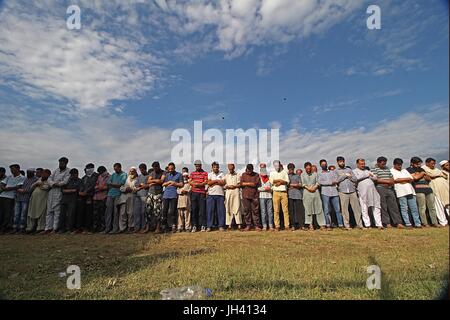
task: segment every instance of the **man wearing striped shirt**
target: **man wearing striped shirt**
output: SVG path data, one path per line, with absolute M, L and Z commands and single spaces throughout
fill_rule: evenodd
M 206 231 L 206 189 L 205 187 L 208 181 L 208 173 L 202 169 L 202 164 L 201 160 L 196 160 L 194 163 L 196 170 L 191 173 L 190 177 L 189 182 L 192 188 L 191 193 L 191 216 L 193 228 L 192 227 L 192 232 L 196 232 L 198 227 L 201 227 L 201 231 L 204 232 Z
M 380 196 L 381 211 L 381 215 L 382 223 L 387 228 L 391 227 L 391 223 L 398 228 L 403 228 L 402 219 L 398 208 L 396 196 L 394 189 L 394 179 L 392 174 L 390 170 L 386 165 L 387 161 L 386 157 L 381 156 L 377 158 L 377 163 L 374 168 L 371 169 L 371 172 L 375 174 L 376 178 L 374 182 L 377 190 Z

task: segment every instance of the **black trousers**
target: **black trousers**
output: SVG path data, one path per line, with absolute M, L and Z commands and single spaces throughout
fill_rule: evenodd
M 61 232 L 70 231 L 71 232 L 76 230 L 76 218 L 77 214 L 76 210 L 77 204 L 77 200 L 62 200 L 60 206 L 60 215 L 59 222 L 58 231 L 63 231 Z
M 201 227 L 206 227 L 207 224 L 206 219 L 206 195 L 202 193 L 192 192 L 191 195 L 191 224 L 192 226 Z
M 290 222 L 290 227 L 298 227 L 303 228 L 305 224 L 305 210 L 303 205 L 303 201 L 300 199 L 295 199 L 289 198 L 288 201 L 289 214 Z
M 93 226 L 93 202 L 91 198 L 87 197 L 81 197 L 79 198 L 78 199 L 77 205 L 76 222 L 76 228 L 79 230 L 83 229 L 83 230 L 92 232 Z
M 388 224 L 399 225 L 397 224 L 402 224 L 402 220 L 397 202 L 397 198 L 395 193 L 392 188 L 381 187 L 377 187 L 377 190 L 380 196 L 381 213 L 381 217 L 382 223 L 385 227 Z
M 106 203 L 106 199 L 104 200 L 94 200 L 93 203 L 93 221 L 92 231 L 95 232 L 100 232 L 104 231 L 105 227 L 105 219 Z
M 252 226 L 256 227 L 261 227 L 260 219 L 259 204 L 259 200 L 258 198 L 252 199 L 247 198 L 243 198 L 242 201 L 244 212 L 244 220 L 247 228 Z
M 0 231 L 6 231 L 12 227 L 12 222 L 14 214 L 14 199 L 7 198 L 3 197 L 0 197 Z
M 177 198 L 172 198 L 174 199 L 163 199 L 161 224 L 165 227 L 166 226 L 170 228 L 172 228 L 172 226 L 176 225 L 177 207 Z

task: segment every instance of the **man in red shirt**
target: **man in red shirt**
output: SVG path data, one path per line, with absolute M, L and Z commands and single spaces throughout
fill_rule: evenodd
M 189 179 L 189 183 L 192 187 L 191 194 L 191 206 L 192 232 L 196 232 L 197 228 L 201 228 L 202 232 L 206 231 L 206 190 L 205 186 L 208 180 L 208 173 L 202 169 L 202 162 L 199 160 L 195 160 L 194 165 L 196 170 L 191 173 Z

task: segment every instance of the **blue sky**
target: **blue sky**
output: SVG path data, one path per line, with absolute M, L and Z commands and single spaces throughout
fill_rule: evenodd
M 49 1 L 36 3 L 0 0 L 0 97 L 1 125 L 9 129 L 0 137 L 0 167 L 16 161 L 25 166 L 54 166 L 57 158 L 64 154 L 71 158 L 75 167 L 91 161 L 108 165 L 119 160 L 129 165 L 156 160 L 170 161 L 170 133 L 176 128 L 191 128 L 194 120 L 203 120 L 205 128 L 281 128 L 280 157 L 285 162 L 317 161 L 324 156 L 330 159 L 341 153 L 351 159 L 361 156 L 373 161 L 381 153 L 389 158 L 419 156 L 448 157 L 448 88 L 449 84 L 448 1 L 337 1 L 333 2 L 285 0 L 211 1 Z M 65 9 L 71 4 L 78 4 L 81 10 L 82 30 L 67 30 Z M 366 9 L 372 3 L 381 7 L 381 30 L 368 30 Z

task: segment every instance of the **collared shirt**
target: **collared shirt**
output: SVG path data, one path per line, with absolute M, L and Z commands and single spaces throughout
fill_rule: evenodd
M 382 169 L 377 166 L 373 167 L 371 170 L 372 174 L 373 173 L 377 176 L 377 180 L 378 179 L 388 180 L 393 178 L 393 176 L 390 169 L 387 167 L 386 167 L 383 169 Z M 375 183 L 376 187 L 387 188 L 392 189 L 393 186 L 383 185 L 385 184 L 378 184 L 376 181 Z
M 103 188 L 107 187 L 107 183 L 110 177 L 110 175 L 108 172 L 104 172 L 104 173 L 98 176 L 96 183 L 96 187 L 99 188 Z M 93 197 L 93 200 L 100 201 L 102 201 L 106 199 L 108 192 L 107 188 L 106 190 L 101 190 L 95 191 L 95 193 Z
M 314 172 L 309 173 L 309 175 L 306 171 L 301 174 L 301 182 L 303 186 L 313 187 L 319 184 L 318 179 L 318 174 Z
M 429 194 L 433 192 L 429 184 L 429 181 L 425 180 L 425 178 L 422 178 L 422 179 L 412 182 L 412 184 L 414 188 L 416 193 L 420 193 Z M 416 168 L 411 166 L 412 167 L 407 168 L 406 170 L 411 174 L 425 172 L 425 170 L 419 167 Z
M 242 197 L 246 199 L 257 199 L 258 197 L 258 188 L 260 181 L 260 175 L 255 172 L 250 173 L 252 174 L 248 174 L 247 172 L 243 172 L 245 173 L 242 173 L 240 181 L 241 181 L 241 184 L 245 182 L 249 182 L 254 183 L 257 185 L 254 187 L 246 186 L 242 188 Z
M 163 192 L 163 188 L 161 184 L 155 184 L 150 186 L 149 185 L 148 193 L 153 195 L 157 195 L 162 193 Z M 157 180 L 161 179 L 164 174 L 164 171 L 162 170 L 158 172 L 154 171 L 152 171 L 148 177 L 147 175 L 147 180 L 149 176 L 150 177 L 153 179 Z
M 177 187 L 173 186 L 166 186 L 163 193 L 163 199 L 176 199 L 177 197 Z M 164 183 L 166 182 L 173 181 L 177 183 L 183 182 L 182 181 L 182 177 L 181 173 L 175 171 L 172 173 L 167 172 L 165 175 Z
M 338 193 L 337 186 L 332 184 L 334 183 L 332 182 L 337 182 L 337 173 L 334 171 L 321 171 L 318 175 L 318 181 L 321 186 L 321 194 L 322 194 L 329 197 L 333 197 L 338 196 Z
M 352 193 L 356 191 L 356 185 L 357 179 L 354 173 L 350 168 L 346 167 L 342 169 L 338 167 L 335 171 L 337 176 L 338 187 L 338 191 L 342 193 Z M 352 176 L 347 176 L 347 174 L 349 174 Z
M 275 186 L 274 184 L 274 180 L 283 180 L 289 183 L 289 179 L 288 174 L 285 170 L 282 170 L 279 172 L 275 170 L 275 171 L 270 172 L 269 179 L 272 185 L 272 190 L 275 191 L 287 191 L 287 186 L 285 185 Z
M 288 197 L 292 199 L 303 199 L 303 189 L 291 188 L 289 188 L 288 191 Z M 296 184 L 301 184 L 301 180 L 300 176 L 294 173 L 292 174 L 288 174 L 289 179 L 289 183 Z
M 411 183 L 395 183 L 394 187 L 397 197 L 398 198 L 409 195 L 415 195 L 415 191 L 414 188 Z M 391 172 L 392 174 L 394 179 L 410 178 L 413 179 L 411 175 L 406 169 L 402 169 L 401 171 L 394 169 L 396 168 L 391 168 Z
M 48 183 L 52 188 L 53 190 L 58 189 L 60 189 L 63 185 L 67 184 L 68 181 L 70 177 L 70 169 L 66 167 L 63 171 L 58 166 L 58 168 L 54 170 L 48 179 Z M 55 186 L 55 184 L 59 184 L 61 186 Z
M 109 178 L 107 183 L 112 184 L 116 184 L 123 185 L 126 183 L 127 177 L 127 173 L 123 172 L 118 173 L 114 172 Z M 121 195 L 121 193 L 120 188 L 110 188 L 107 194 L 108 196 L 113 197 L 117 197 Z
M 148 177 L 148 173 L 147 175 L 144 175 L 142 174 L 138 176 L 135 182 L 135 186 L 138 187 L 142 184 L 147 184 Z M 148 194 L 148 189 L 145 189 L 145 188 L 136 192 L 136 195 L 140 197 L 146 197 Z
M 223 186 L 217 184 L 212 187 L 209 187 L 208 185 L 208 195 L 217 195 L 224 196 L 224 191 Z M 208 175 L 208 179 L 211 180 L 224 180 L 225 178 L 225 174 L 221 171 L 220 170 L 217 174 L 213 172 L 210 172 Z
M 24 180 L 22 187 L 20 188 L 24 190 L 24 192 L 22 193 L 16 192 L 16 201 L 29 201 L 32 191 L 32 185 L 39 179 L 35 176 L 34 175 L 31 179 L 26 177 Z
M 200 183 L 207 182 L 208 177 L 208 173 L 202 169 L 199 171 L 193 171 L 190 175 L 190 179 L 195 183 Z M 192 193 L 201 193 L 205 194 L 206 192 L 206 187 L 204 186 L 202 187 L 192 187 Z
M 15 177 L 12 175 L 6 177 L 1 183 L 5 185 L 6 188 L 13 187 L 22 186 L 24 182 L 25 178 L 25 177 L 19 174 L 19 175 Z M 16 190 L 12 190 L 8 191 L 4 191 L 0 193 L 0 197 L 12 199 L 14 199 L 16 194 Z

